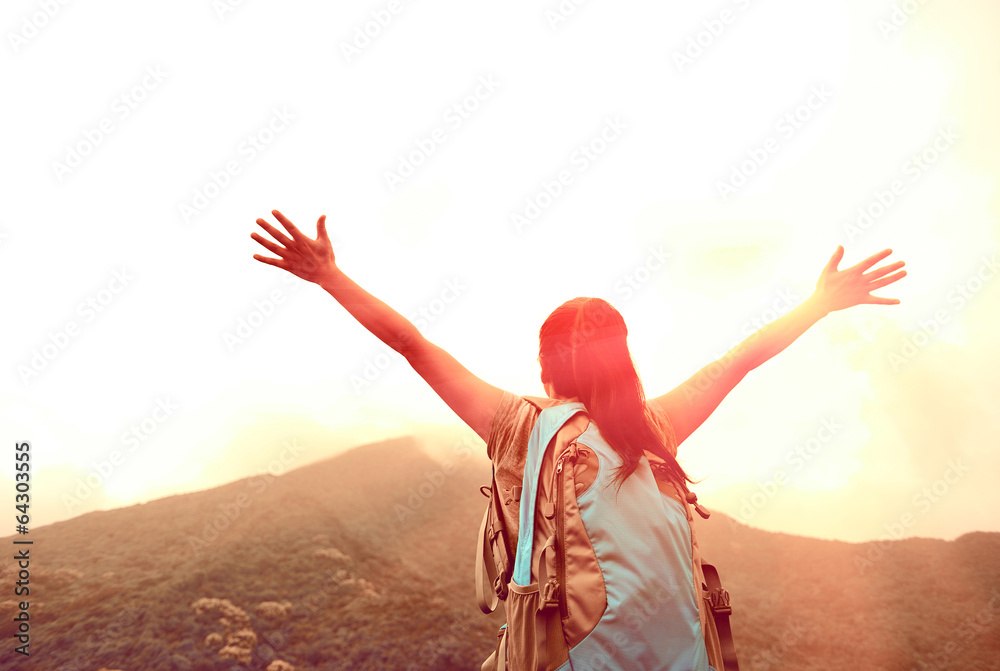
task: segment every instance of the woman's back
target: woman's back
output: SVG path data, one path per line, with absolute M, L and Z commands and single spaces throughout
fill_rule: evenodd
M 540 412 L 526 454 L 524 488 L 521 497 L 521 531 L 513 584 L 525 586 L 538 582 L 543 549 L 560 521 L 551 505 L 557 500 L 555 464 L 565 457 L 564 475 L 569 481 L 564 488 L 566 566 L 565 577 L 566 618 L 562 624 L 573 667 L 592 669 L 708 669 L 693 569 L 691 529 L 683 504 L 663 492 L 645 457 L 618 490 L 613 481 L 615 469 L 623 463 L 619 454 L 605 441 L 581 403 L 565 403 Z M 531 651 L 519 649 L 518 641 L 511 640 L 512 661 Z M 528 547 L 527 527 L 531 527 L 531 543 Z

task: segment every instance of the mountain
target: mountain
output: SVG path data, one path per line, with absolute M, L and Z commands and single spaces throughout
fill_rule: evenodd
M 363 446 L 278 476 L 262 474 L 208 490 L 165 498 L 128 508 L 92 513 L 30 531 L 31 546 L 13 546 L 14 536 L 2 540 L 8 548 L 30 548 L 29 658 L 14 653 L 17 601 L 11 588 L 0 605 L 0 668 L 63 671 L 220 671 L 234 668 L 309 671 L 351 669 L 476 670 L 492 648 L 503 614 L 481 615 L 474 601 L 475 538 L 486 502 L 478 487 L 489 482 L 489 461 L 464 450 L 427 450 L 413 437 Z M 717 512 L 695 526 L 704 557 L 716 565 L 732 598 L 734 631 L 743 670 L 758 669 L 1000 669 L 1000 533 L 970 533 L 954 541 L 921 539 L 855 544 L 766 532 L 748 527 Z M 10 559 L 2 564 L 3 585 L 14 586 L 18 569 Z

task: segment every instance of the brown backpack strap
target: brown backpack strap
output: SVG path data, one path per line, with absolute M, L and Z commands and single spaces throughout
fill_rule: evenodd
M 513 565 L 502 505 L 499 498 L 497 484 L 494 470 L 491 487 L 482 487 L 483 494 L 490 497 L 490 502 L 484 515 L 479 533 L 476 567 L 477 601 L 480 608 L 486 614 L 492 613 L 497 607 L 498 600 L 506 599 L 509 579 L 512 573 Z
M 497 671 L 507 671 L 507 640 L 508 628 L 505 626 L 499 645 L 497 659 Z
M 729 618 L 732 611 L 728 592 L 722 586 L 718 572 L 714 565 L 701 561 L 699 552 L 692 560 L 699 561 L 707 588 L 707 595 L 713 620 L 715 624 L 723 659 L 724 668 L 717 671 L 739 671 L 739 665 Z M 690 511 L 692 507 L 706 520 L 710 515 L 709 511 L 703 509 L 697 502 L 697 496 L 687 488 L 686 483 L 679 483 L 674 480 L 673 484 L 678 492 L 687 502 L 686 508 L 689 522 L 693 522 L 693 516 Z M 692 526 L 692 540 L 694 537 L 694 530 Z
M 536 567 L 536 573 L 538 584 L 538 607 L 535 617 L 536 671 L 544 671 L 548 668 L 553 668 L 553 661 L 568 658 L 561 621 L 560 606 L 563 597 L 562 593 L 563 587 L 551 573 L 549 564 L 557 564 L 559 560 L 556 536 L 552 535 L 548 539 L 539 556 Z
M 487 532 L 489 524 L 490 510 L 489 505 L 484 514 L 478 537 L 476 565 L 475 569 L 476 577 L 477 602 L 482 612 L 489 614 L 495 611 L 499 600 L 493 586 L 496 579 L 496 569 L 493 558 L 492 549 Z
M 723 588 L 717 571 L 714 565 L 702 562 L 702 568 L 706 583 L 708 587 L 711 609 L 718 633 L 723 655 L 724 671 L 739 671 L 739 666 L 736 651 L 729 619 L 731 614 L 730 598 L 728 592 Z

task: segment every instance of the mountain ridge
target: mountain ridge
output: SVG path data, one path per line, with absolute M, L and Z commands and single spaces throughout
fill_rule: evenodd
M 94 511 L 32 530 L 32 663 L 0 653 L 3 668 L 86 669 L 185 669 L 209 671 L 229 669 L 236 658 L 220 657 L 219 637 L 237 635 L 237 620 L 257 638 L 247 669 L 264 669 L 276 658 L 297 669 L 475 669 L 489 652 L 504 615 L 483 616 L 474 605 L 474 539 L 486 502 L 478 488 L 489 481 L 489 461 L 462 451 L 442 459 L 428 450 L 428 440 L 406 436 L 359 446 L 277 475 L 259 474 L 207 489 L 106 511 Z M 867 557 L 880 542 L 853 543 L 759 530 L 715 511 L 709 520 L 696 519 L 694 528 L 706 560 L 715 564 L 733 598 L 735 636 L 744 669 L 821 669 L 1000 668 L 1000 601 L 989 601 L 994 591 L 1000 599 L 1000 533 L 974 531 L 951 541 L 915 538 L 882 542 L 881 556 Z M 0 634 L 12 641 L 12 618 L 5 618 Z M 10 598 L 0 603 L 3 613 L 13 612 Z

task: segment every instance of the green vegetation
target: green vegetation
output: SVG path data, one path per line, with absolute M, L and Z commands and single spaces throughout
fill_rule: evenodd
M 277 477 L 258 476 L 213 489 L 108 512 L 93 513 L 32 531 L 31 658 L 12 654 L 14 600 L 0 601 L 1 668 L 59 671 L 226 671 L 248 669 L 290 671 L 476 669 L 491 650 L 503 615 L 483 616 L 476 607 L 473 588 L 476 531 L 486 502 L 477 488 L 489 480 L 489 462 L 469 458 L 431 488 L 425 475 L 442 468 L 408 438 L 366 446 Z M 704 555 L 717 565 L 733 597 L 735 634 L 744 669 L 1000 669 L 1000 598 L 989 600 L 1000 593 L 1000 533 L 971 533 L 953 542 L 917 538 L 890 542 L 873 563 L 860 570 L 856 563 L 873 545 L 825 541 L 754 530 L 716 513 L 696 527 Z M 4 564 L 3 584 L 13 584 L 10 562 Z

